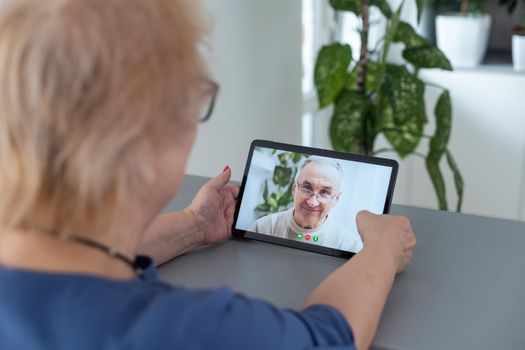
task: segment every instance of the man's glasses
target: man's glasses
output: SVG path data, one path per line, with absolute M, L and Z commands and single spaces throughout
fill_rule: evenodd
M 206 84 L 201 94 L 201 106 L 199 110 L 199 117 L 198 121 L 201 123 L 206 122 L 212 115 L 216 99 L 219 89 L 219 85 L 215 82 L 210 80 L 206 80 Z
M 332 194 L 332 191 L 326 189 L 322 189 L 318 192 L 314 191 L 310 184 L 299 184 L 296 182 L 298 189 L 299 187 L 299 192 L 304 196 L 309 198 L 313 196 L 316 196 L 318 201 L 321 203 L 325 204 L 337 196 L 337 192 L 336 194 Z

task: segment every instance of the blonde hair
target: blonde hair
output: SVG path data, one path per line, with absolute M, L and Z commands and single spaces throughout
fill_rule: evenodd
M 197 85 L 207 76 L 198 51 L 205 31 L 196 0 L 20 0 L 5 9 L 0 17 L 0 226 L 9 229 L 31 227 L 60 231 L 83 225 L 101 212 L 110 215 L 111 209 L 124 195 L 139 189 L 143 181 L 139 159 L 170 133 L 173 139 L 194 123 L 190 119 L 196 111 Z

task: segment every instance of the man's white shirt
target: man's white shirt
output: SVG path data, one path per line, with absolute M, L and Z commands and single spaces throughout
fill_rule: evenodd
M 293 216 L 294 212 L 294 207 L 287 210 L 262 217 L 255 221 L 250 228 L 250 231 L 307 243 L 353 252 L 357 252 L 361 250 L 363 246 L 362 241 L 358 232 L 354 232 L 349 228 L 344 227 L 328 216 L 320 227 L 313 229 L 308 229 L 300 227 L 295 221 Z M 305 240 L 308 234 L 310 240 Z

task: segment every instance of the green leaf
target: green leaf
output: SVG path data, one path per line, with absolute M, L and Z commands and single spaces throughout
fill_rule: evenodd
M 446 155 L 448 164 L 452 171 L 453 172 L 456 191 L 458 197 L 458 201 L 456 209 L 457 212 L 461 212 L 462 202 L 463 202 L 464 182 L 462 176 L 456 163 L 450 152 L 451 151 L 446 150 Z
M 424 0 L 416 0 L 417 12 L 417 23 L 419 23 L 421 19 L 422 11 L 423 13 Z
M 424 124 L 426 123 L 426 116 L 424 100 L 424 83 L 408 71 L 405 66 L 387 65 L 386 71 L 381 93 L 382 96 L 379 120 L 379 129 L 384 131 L 386 137 L 399 155 L 403 158 L 415 150 L 421 139 Z
M 292 181 L 289 185 L 287 190 L 280 199 L 278 203 L 279 205 L 280 206 L 285 207 L 293 201 L 293 191 L 292 193 L 294 182 Z
M 277 210 L 279 206 L 277 201 L 273 197 L 269 197 L 268 200 L 268 204 L 273 212 L 277 211 Z
M 344 90 L 340 95 L 335 104 L 334 111 L 330 125 L 330 136 L 333 148 L 337 150 L 348 152 L 356 152 L 362 137 L 364 119 L 370 107 L 370 103 L 367 97 L 356 92 Z
M 399 26 L 401 13 L 403 5 L 397 7 L 397 9 L 394 13 L 389 21 L 387 21 L 387 27 L 384 39 L 383 46 L 383 50 L 382 56 L 379 63 L 378 71 L 376 75 L 377 85 L 376 94 L 376 101 L 374 117 L 378 118 L 381 116 L 384 96 L 382 96 L 384 76 L 386 71 L 388 54 L 391 45 L 395 38 Z
M 283 187 L 287 185 L 290 181 L 292 172 L 292 169 L 284 166 L 278 165 L 277 165 L 274 170 L 273 177 L 273 182 L 277 185 L 281 187 Z
M 263 193 L 263 198 L 265 202 L 267 202 L 269 197 L 268 185 L 268 181 L 266 179 L 264 188 Z
M 278 203 L 279 203 L 283 195 L 283 192 L 282 191 L 278 191 L 275 196 L 273 196 Z
M 439 166 L 441 159 L 445 151 L 450 137 L 452 113 L 450 96 L 448 91 L 444 91 L 440 96 L 436 105 L 434 113 L 436 118 L 436 128 L 434 136 L 430 139 L 429 152 L 426 158 L 426 166 L 434 188 L 438 198 L 439 206 L 440 210 L 448 210 L 446 196 L 445 185 L 440 167 Z
M 428 46 L 429 44 L 428 40 L 416 33 L 416 32 L 411 25 L 400 20 L 393 40 L 393 41 L 403 43 L 405 44 L 406 48 L 410 48 L 424 46 Z
M 377 89 L 378 84 L 378 80 L 380 65 L 379 63 L 372 61 L 367 61 L 367 70 L 365 88 L 365 93 L 369 94 L 373 92 Z M 351 72 L 347 74 L 345 83 L 345 87 L 347 90 L 356 91 L 358 90 L 357 83 L 357 66 L 355 66 Z
M 266 179 L 263 193 L 263 195 L 264 203 L 259 204 L 255 209 L 255 210 L 267 213 L 271 211 L 271 209 L 268 203 L 271 198 L 269 194 L 268 187 L 268 182 Z
M 443 52 L 436 47 L 431 45 L 418 47 L 410 48 L 406 48 L 403 52 L 403 58 L 413 65 L 418 68 L 438 68 L 451 71 L 453 70 L 450 62 Z
M 365 88 L 365 93 L 368 94 L 376 90 L 378 84 L 377 80 L 380 68 L 380 64 L 376 62 L 372 61 L 367 61 L 367 70 Z M 356 91 L 357 89 L 357 66 L 355 66 L 351 72 L 347 74 L 345 85 L 345 89 Z
M 377 87 L 378 85 L 378 81 L 377 81 L 380 68 L 380 64 L 376 62 L 372 61 L 368 61 L 367 66 L 367 72 L 366 79 L 365 90 L 367 94 L 374 91 Z
M 396 125 L 401 125 L 407 120 L 414 120 L 419 118 L 424 124 L 426 121 L 426 114 L 424 106 L 424 98 L 425 84 L 419 79 L 408 71 L 405 66 L 400 66 L 388 64 L 386 70 L 383 84 L 382 86 L 383 102 L 392 108 L 393 116 Z
M 370 3 L 370 5 L 377 7 L 387 19 L 390 19 L 392 15 L 392 11 L 387 1 L 385 0 L 371 0 Z
M 439 167 L 439 162 L 440 156 L 438 156 L 434 153 L 431 152 L 426 158 L 426 166 L 434 188 L 438 198 L 439 208 L 441 210 L 448 210 L 448 207 L 446 199 L 446 194 L 445 185 L 442 173 Z
M 324 108 L 333 103 L 339 94 L 345 83 L 347 71 L 352 58 L 351 46 L 335 43 L 334 44 L 323 46 L 319 52 L 315 66 L 314 74 L 314 78 L 317 91 L 320 108 Z
M 435 133 L 430 142 L 430 150 L 432 151 L 439 152 L 439 159 L 447 147 L 450 136 L 452 116 L 452 108 L 451 103 L 450 96 L 448 91 L 444 91 L 440 96 L 436 105 L 434 113 L 436 118 L 436 129 Z
M 409 119 L 405 120 L 403 124 L 396 124 L 393 115 L 393 109 L 389 106 L 385 106 L 382 110 L 381 121 L 382 125 L 385 130 L 384 132 L 385 136 L 390 143 L 401 158 L 404 158 L 415 150 L 421 139 L 423 128 L 423 122 L 415 115 Z
M 345 89 L 352 91 L 357 91 L 357 71 L 355 67 L 354 68 L 351 72 L 347 73 L 346 74 L 344 86 Z
M 417 34 L 411 25 L 405 22 L 400 21 L 394 38 L 394 42 L 399 42 L 405 44 L 405 48 L 403 52 L 403 57 L 410 63 L 419 68 L 439 68 L 447 70 L 452 70 L 452 67 L 449 61 L 442 51 L 429 43 L 427 39 Z
M 286 152 L 279 154 L 278 156 L 279 162 L 280 160 L 281 165 L 286 166 L 287 162 L 288 153 Z
M 268 212 L 270 209 L 269 205 L 266 203 L 262 203 L 258 205 L 255 209 L 255 210 L 263 212 Z
M 291 158 L 294 164 L 296 164 L 302 159 L 303 155 L 303 154 L 295 152 L 292 152 L 291 157 Z
M 361 0 L 330 0 L 330 5 L 331 5 L 333 9 L 341 11 L 349 11 L 354 13 L 357 15 L 361 15 L 361 11 L 363 3 L 363 1 Z

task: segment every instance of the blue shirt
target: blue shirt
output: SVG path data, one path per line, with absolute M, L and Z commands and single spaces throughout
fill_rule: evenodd
M 124 281 L 112 280 L 88 275 L 43 273 L 5 268 L 0 268 L 0 349 L 224 349 L 354 349 L 352 332 L 343 316 L 334 308 L 323 305 L 311 306 L 300 312 L 277 308 L 263 301 L 251 299 L 235 293 L 227 288 L 197 291 L 169 285 L 158 280 L 151 260 L 141 256 L 139 260 L 144 264 L 144 272 L 140 278 Z

